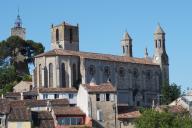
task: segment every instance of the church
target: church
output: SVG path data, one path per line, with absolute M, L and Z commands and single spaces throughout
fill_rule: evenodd
M 79 49 L 80 42 L 79 41 L 79 25 L 72 25 L 65 22 L 58 25 L 51 25 L 51 42 L 52 50 L 35 56 L 35 68 L 33 72 L 33 86 L 37 88 L 74 88 L 78 89 L 80 84 L 85 84 L 94 83 L 98 85 L 109 82 L 117 89 L 117 104 L 125 104 L 131 106 L 151 106 L 153 101 L 158 99 L 162 86 L 164 82 L 169 82 L 169 65 L 168 56 L 166 52 L 165 33 L 159 24 L 154 33 L 154 53 L 153 57 L 149 57 L 146 48 L 144 58 L 139 58 L 133 57 L 132 50 L 132 39 L 126 31 L 120 43 L 122 50 L 122 55 L 115 55 L 98 53 L 84 52 Z

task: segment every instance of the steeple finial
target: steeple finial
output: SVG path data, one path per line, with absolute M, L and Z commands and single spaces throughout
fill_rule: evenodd
M 22 27 L 22 21 L 20 17 L 20 16 L 19 12 L 20 14 L 19 6 L 17 11 L 18 11 L 17 17 L 15 23 L 15 27 Z
M 19 15 L 19 6 L 17 12 L 18 10 L 18 17 Z

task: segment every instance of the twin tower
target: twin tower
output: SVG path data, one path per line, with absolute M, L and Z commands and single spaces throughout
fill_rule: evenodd
M 69 23 L 64 22 L 61 24 L 56 26 L 52 25 L 51 28 L 51 40 L 52 48 L 54 49 L 61 48 L 65 50 L 79 51 L 79 25 L 77 24 L 76 26 L 68 24 Z M 161 63 L 161 61 L 165 61 L 163 63 L 169 64 L 168 63 L 168 57 L 166 52 L 165 43 L 165 33 L 161 27 L 162 26 L 158 25 L 156 30 L 154 34 L 155 52 L 153 57 L 154 61 L 154 62 Z M 133 57 L 132 44 L 132 39 L 128 33 L 129 32 L 125 32 L 124 36 L 121 42 L 122 50 L 123 48 L 123 55 L 129 57 Z M 163 60 L 161 60 L 161 58 L 163 55 Z M 147 50 L 146 53 L 148 56 Z
M 54 26 L 53 24 L 51 27 L 51 40 L 52 48 L 55 49 L 60 48 L 66 50 L 79 51 L 79 26 L 78 24 L 74 26 L 65 22 L 62 23 L 62 24 Z M 169 63 L 168 56 L 166 52 L 165 43 L 165 33 L 161 27 L 162 26 L 158 25 L 154 34 L 154 43 L 155 49 L 154 54 L 152 58 L 146 56 L 148 56 L 147 49 L 145 55 L 146 59 L 149 59 L 160 66 L 162 73 L 162 77 L 163 81 L 165 81 L 169 82 Z M 132 44 L 132 39 L 129 35 L 128 32 L 125 32 L 124 36 L 121 42 L 121 44 L 123 51 L 123 55 L 127 57 L 133 57 Z

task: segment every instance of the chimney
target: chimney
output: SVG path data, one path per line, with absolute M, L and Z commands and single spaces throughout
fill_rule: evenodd
M 96 82 L 93 76 L 90 82 L 90 86 L 96 86 Z

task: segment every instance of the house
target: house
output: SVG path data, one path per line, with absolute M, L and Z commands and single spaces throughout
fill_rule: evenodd
M 47 111 L 37 111 L 39 112 L 35 111 L 32 111 L 32 116 L 33 124 L 34 128 L 53 128 L 55 127 L 53 118 L 51 114 L 51 112 Z
M 74 88 L 40 88 L 38 89 L 39 99 L 41 100 L 56 99 L 68 99 L 71 106 L 72 104 L 72 106 L 76 105 L 77 101 L 77 90 Z
M 16 85 L 13 87 L 13 92 L 26 92 L 32 90 L 33 86 L 32 85 L 32 81 L 22 81 L 20 82 Z
M 4 97 L 7 99 L 15 100 L 19 100 L 23 97 L 21 97 L 22 94 L 18 92 L 7 92 Z
M 188 110 L 188 111 L 192 110 L 192 95 L 188 93 L 188 94 L 185 95 L 178 98 L 170 103 L 169 106 L 172 106 L 177 105 L 178 106 L 179 105 Z
M 53 116 L 55 120 L 55 122 L 56 128 L 70 127 L 81 126 L 85 126 L 90 124 L 90 122 L 87 122 L 86 119 L 86 115 L 85 113 L 81 111 L 79 107 L 53 107 Z
M 30 128 L 32 127 L 31 118 L 31 113 L 29 109 L 25 107 L 15 107 L 17 108 L 12 107 L 9 115 L 8 116 L 7 123 L 7 127 L 10 128 Z
M 142 115 L 141 114 L 136 107 L 131 106 L 127 106 L 121 105 L 122 106 L 118 106 L 118 126 L 121 128 L 133 128 L 135 127 L 133 122 L 138 118 Z
M 105 83 L 98 85 L 94 84 L 96 83 L 84 84 L 80 85 L 77 97 L 77 105 L 86 115 L 87 116 L 93 119 L 93 127 L 102 128 L 106 128 L 115 127 L 116 124 L 117 126 L 117 112 L 116 101 L 117 97 L 116 94 L 116 90 L 110 82 L 106 83 Z
M 7 124 L 6 120 L 8 115 L 10 111 L 10 107 L 7 99 L 0 99 L 0 128 L 5 128 Z

